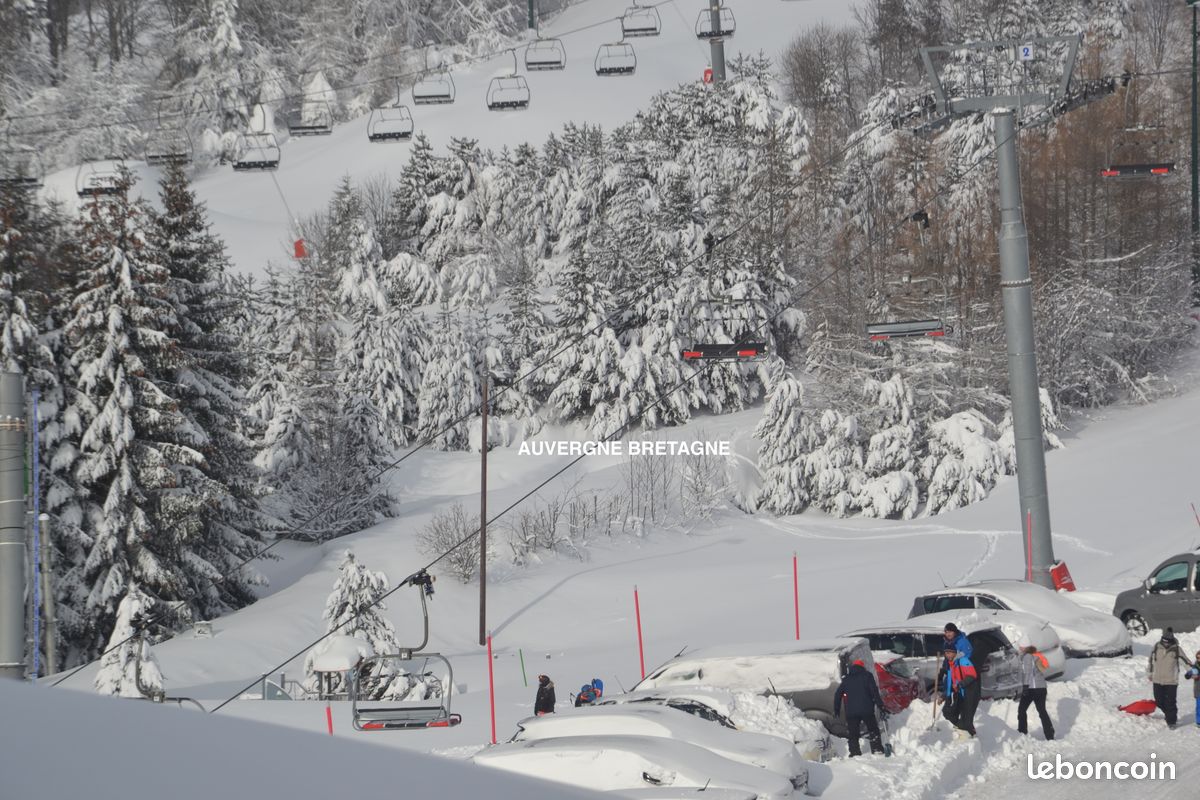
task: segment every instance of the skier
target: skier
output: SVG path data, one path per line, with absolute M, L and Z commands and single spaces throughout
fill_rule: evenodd
M 1200 727 L 1200 652 L 1196 652 L 1196 658 L 1195 665 L 1185 673 L 1185 677 L 1191 679 L 1193 683 L 1193 690 L 1195 701 L 1195 724 Z
M 1027 734 L 1027 713 L 1030 703 L 1034 705 L 1039 716 L 1046 741 L 1055 739 L 1053 724 L 1046 709 L 1047 685 L 1043 672 L 1048 668 L 1048 662 L 1044 655 L 1026 641 L 1021 641 L 1020 669 L 1022 684 L 1022 691 L 1018 706 L 1018 731 L 1022 734 Z
M 981 686 L 977 672 L 968 655 L 958 650 L 951 644 L 946 644 L 944 652 L 944 660 L 939 677 L 939 681 L 944 677 L 945 704 L 943 714 L 953 725 L 972 738 L 976 735 L 973 719 L 981 697 Z
M 1183 656 L 1172 630 L 1169 626 L 1153 649 L 1149 658 L 1149 678 L 1153 685 L 1154 701 L 1163 710 L 1168 726 L 1174 728 L 1177 724 L 1177 696 L 1179 663 L 1193 668 L 1197 666 Z
M 553 683 L 547 675 L 542 674 L 538 676 L 538 688 L 535 701 L 535 715 L 540 716 L 554 713 L 554 708 L 556 701 L 555 692 Z
M 875 678 L 867 670 L 862 660 L 855 660 L 836 690 L 834 701 L 834 717 L 840 716 L 843 700 L 845 704 L 848 729 L 849 757 L 861 756 L 860 739 L 861 726 L 865 724 L 873 755 L 884 753 L 880 730 L 875 714 L 876 706 L 882 715 L 886 713 Z

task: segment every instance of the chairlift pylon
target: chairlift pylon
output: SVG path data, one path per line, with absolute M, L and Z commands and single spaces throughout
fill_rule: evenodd
M 414 104 L 418 105 L 439 104 L 452 104 L 456 98 L 456 88 L 452 77 L 448 69 L 430 70 L 428 61 L 429 51 L 428 45 L 425 50 L 425 69 L 420 78 L 412 87 L 412 95 Z
M 623 41 L 614 43 L 600 45 L 594 61 L 594 68 L 597 75 L 602 77 L 634 75 L 637 64 L 636 54 L 632 45 Z
M 1169 177 L 1175 173 L 1175 163 L 1170 158 L 1174 140 L 1163 125 L 1143 126 L 1122 128 L 1110 141 L 1107 166 L 1101 170 L 1101 177 L 1108 179 L 1139 179 Z
M 513 67 L 509 75 L 493 77 L 490 81 L 486 96 L 486 102 L 488 109 L 493 111 L 512 110 L 523 110 L 529 107 L 531 96 L 529 87 L 525 77 L 517 73 L 517 59 L 515 50 L 511 50 L 513 61 Z
M 397 97 L 394 103 L 373 109 L 369 117 L 367 126 L 368 140 L 373 143 L 410 141 L 414 131 L 414 121 L 410 110 L 400 99 L 399 87 L 397 87 Z
M 628 7 L 621 18 L 622 38 L 637 37 L 651 37 L 658 36 L 661 32 L 661 18 L 656 7 L 639 5 L 638 0 L 634 0 L 634 5 Z
M 544 39 L 540 37 L 526 44 L 524 60 L 526 72 L 539 71 L 551 71 L 564 69 L 566 64 L 566 55 L 565 48 L 561 40 L 556 38 L 550 38 Z
M 419 590 L 423 624 L 423 639 L 417 647 L 388 654 L 375 655 L 364 658 L 352 675 L 350 692 L 352 723 L 357 731 L 409 730 L 452 727 L 462 723 L 461 715 L 451 712 L 451 697 L 454 691 L 453 672 L 451 662 L 440 653 L 423 652 L 429 640 L 429 623 L 426 597 L 433 594 L 433 576 L 422 570 L 404 581 Z M 375 668 L 397 663 L 422 665 L 414 674 L 424 677 L 433 677 L 441 682 L 441 693 L 436 703 L 431 699 L 418 701 L 372 700 L 362 698 L 362 679 L 373 674 Z M 444 666 L 444 682 L 429 669 L 430 661 Z
M 11 140 L 11 120 L 6 127 L 4 142 L 0 149 L 0 188 L 27 191 L 36 190 L 42 186 L 45 174 L 44 165 L 37 151 L 30 147 L 13 144 Z
M 717 19 L 714 25 L 713 8 L 706 8 L 700 12 L 695 27 L 696 36 L 702 40 L 724 39 L 733 37 L 736 29 L 736 21 L 732 9 L 719 4 L 717 12 Z M 709 0 L 716 5 L 720 0 Z

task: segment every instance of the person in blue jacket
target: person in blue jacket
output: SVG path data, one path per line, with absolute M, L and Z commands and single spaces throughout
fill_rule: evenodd
M 973 648 L 967 637 L 953 622 L 946 624 L 944 628 L 944 637 L 947 646 L 952 646 L 955 652 L 968 659 L 971 659 L 973 655 Z

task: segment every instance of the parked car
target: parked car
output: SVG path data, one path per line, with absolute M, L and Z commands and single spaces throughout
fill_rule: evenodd
M 808 784 L 808 764 L 789 739 L 762 733 L 740 732 L 711 723 L 690 714 L 664 705 L 627 704 L 573 708 L 559 713 L 527 718 L 518 723 L 517 731 L 511 740 L 515 742 L 579 736 L 628 735 L 675 739 L 688 742 L 736 762 L 772 771 L 789 779 L 796 790 L 805 791 Z
M 833 715 L 835 690 L 855 660 L 862 660 L 871 674 L 875 673 L 872 655 L 867 640 L 858 638 L 841 638 L 806 642 L 730 645 L 699 649 L 672 659 L 655 670 L 633 688 L 640 690 L 670 686 L 713 686 L 734 691 L 748 691 L 785 697 L 808 717 L 822 722 L 831 733 L 845 737 L 847 730 L 844 720 Z
M 873 651 L 884 651 L 903 656 L 922 682 L 924 692 L 932 691 L 943 659 L 944 638 L 943 633 L 946 622 L 959 621 L 956 615 L 923 615 L 904 622 L 861 629 L 846 635 L 867 638 Z M 987 699 L 1011 698 L 1020 695 L 1021 683 L 1018 653 L 997 623 L 963 621 L 959 626 L 970 642 L 974 651 L 972 660 L 981 674 L 982 698 Z
M 748 692 L 737 693 L 716 687 L 683 685 L 679 686 L 663 686 L 653 689 L 604 696 L 596 705 L 644 704 L 668 706 L 725 728 L 778 735 L 780 731 L 779 719 L 780 709 L 772 707 L 772 698 Z M 832 745 L 829 733 L 821 723 L 804 716 L 789 704 L 785 707 L 795 713 L 786 723 L 796 748 L 804 758 L 810 761 L 826 761 L 832 756 Z
M 1066 656 L 1059 635 L 1051 624 L 1032 615 L 1021 612 L 986 609 L 976 609 L 971 611 L 949 612 L 941 616 L 960 625 L 978 622 L 993 622 L 999 625 L 1010 642 L 1020 650 L 1022 641 L 1034 646 L 1047 660 L 1046 680 L 1053 680 L 1062 677 L 1065 669 Z M 922 617 L 912 617 L 916 621 Z
M 632 800 L 756 800 L 758 796 L 751 792 L 732 789 L 709 787 L 651 787 L 643 789 L 622 790 L 607 792 L 615 797 Z
M 876 679 L 886 711 L 890 714 L 900 713 L 922 694 L 923 690 L 922 682 L 912 665 L 904 658 L 895 658 L 893 654 L 874 651 Z
M 1139 587 L 1122 592 L 1117 596 L 1112 614 L 1124 623 L 1128 631 L 1135 636 L 1145 636 L 1151 629 L 1171 627 L 1178 631 L 1192 631 L 1200 627 L 1200 570 L 1197 566 L 1200 553 L 1190 552 L 1171 557 L 1157 566 Z
M 770 771 L 736 762 L 685 741 L 647 736 L 607 736 L 584 736 L 511 742 L 488 747 L 476 754 L 472 760 L 479 765 L 600 791 L 623 791 L 655 787 L 733 789 L 752 793 L 759 800 L 784 800 L 797 794 L 789 779 Z
M 1014 580 L 990 580 L 936 590 L 915 598 L 909 617 L 942 612 L 978 609 L 1019 611 L 1050 622 L 1060 638 L 1065 655 L 1069 658 L 1124 656 L 1132 652 L 1130 635 L 1118 619 L 1075 603 L 1066 595 L 1029 582 Z

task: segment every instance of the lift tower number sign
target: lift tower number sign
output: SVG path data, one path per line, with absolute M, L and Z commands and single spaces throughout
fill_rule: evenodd
M 1022 44 L 1018 50 L 1018 56 L 1020 61 L 1024 61 L 1026 62 L 1035 60 L 1035 55 L 1034 46 L 1031 44 Z

